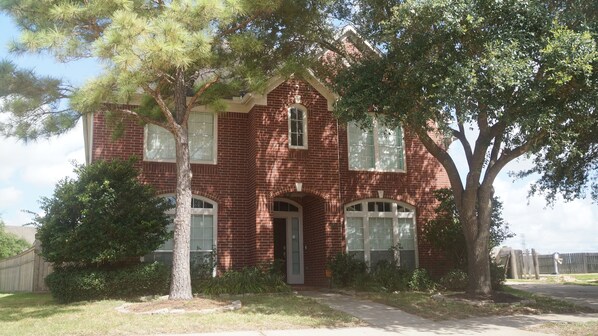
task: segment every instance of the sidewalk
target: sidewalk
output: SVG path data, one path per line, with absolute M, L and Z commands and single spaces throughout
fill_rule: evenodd
M 547 334 L 531 332 L 519 329 L 532 325 L 550 322 L 577 322 L 598 321 L 598 314 L 584 315 L 528 315 L 500 316 L 436 322 L 406 313 L 395 308 L 345 295 L 333 293 L 309 292 L 300 292 L 301 295 L 312 298 L 337 310 L 345 312 L 358 318 L 369 324 L 369 327 L 326 329 L 276 330 L 191 334 L 185 334 L 184 336 L 299 336 L 307 335 L 314 336 L 388 336 L 395 335 L 414 336 L 447 335 L 530 336 Z M 168 336 L 182 336 L 182 335 L 169 334 Z

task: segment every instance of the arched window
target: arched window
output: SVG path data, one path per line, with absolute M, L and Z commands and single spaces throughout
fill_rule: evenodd
M 301 105 L 295 104 L 288 109 L 289 143 L 289 147 L 292 148 L 307 149 L 307 112 L 306 108 Z
M 417 245 L 415 225 L 415 212 L 411 207 L 394 201 L 379 199 L 370 199 L 351 203 L 345 206 L 345 227 L 347 247 L 347 252 L 364 261 L 371 266 L 375 266 L 380 260 L 387 260 L 391 261 L 398 258 L 401 266 L 407 269 L 414 269 L 417 265 Z
M 209 199 L 197 196 L 193 196 L 191 203 L 191 209 L 190 256 L 192 262 L 207 262 L 206 258 L 212 257 L 212 252 L 216 249 L 217 243 L 217 204 Z M 152 260 L 156 260 L 168 263 L 172 262 L 173 239 L 169 239 L 150 256 L 147 256 Z M 176 198 L 172 195 L 168 195 L 164 196 L 173 206 L 176 205 Z M 174 207 L 165 213 L 173 220 L 175 215 Z M 168 227 L 169 231 L 174 231 L 174 224 L 172 220 Z

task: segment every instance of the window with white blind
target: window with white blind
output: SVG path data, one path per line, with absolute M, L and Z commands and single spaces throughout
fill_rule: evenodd
M 190 245 L 191 261 L 203 261 L 211 256 L 215 249 L 217 244 L 217 204 L 210 200 L 196 196 L 192 197 L 191 220 Z M 154 252 L 144 258 L 150 260 L 155 260 L 170 263 L 172 262 L 173 238 L 168 240 Z M 174 221 L 176 200 L 175 196 L 164 196 L 174 207 L 165 213 Z M 174 224 L 172 220 L 168 227 L 169 232 L 173 232 L 174 228 Z
M 398 259 L 402 268 L 415 269 L 417 265 L 417 248 L 415 230 L 415 212 L 411 207 L 392 201 L 375 199 L 355 202 L 345 206 L 345 228 L 347 252 L 364 261 L 371 267 L 382 260 L 392 261 Z
M 190 158 L 192 163 L 205 163 L 216 164 L 216 145 L 217 141 L 216 132 L 217 127 L 216 116 L 211 113 L 192 113 L 189 117 L 188 123 Z M 176 153 L 174 136 L 170 132 L 163 128 L 152 124 L 147 124 L 145 130 L 144 159 L 148 161 L 159 161 L 174 162 L 176 159 Z
M 294 105 L 288 109 L 289 131 L 289 147 L 292 148 L 307 149 L 307 111 L 304 106 L 298 105 Z
M 401 127 L 391 129 L 374 120 L 372 128 L 364 130 L 354 123 L 349 123 L 347 127 L 348 141 L 349 165 L 349 169 L 354 170 L 359 170 L 399 172 L 405 171 L 405 160 L 403 134 Z

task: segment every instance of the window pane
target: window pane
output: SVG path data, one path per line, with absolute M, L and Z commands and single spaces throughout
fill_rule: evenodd
M 399 242 L 401 250 L 413 250 L 415 249 L 413 219 L 411 218 L 398 218 L 399 230 Z
M 369 228 L 370 250 L 387 250 L 393 246 L 393 237 L 392 222 L 392 218 L 369 218 Z
M 374 144 L 373 131 L 363 131 L 353 123 L 348 123 L 348 130 L 349 152 L 349 169 L 368 169 L 375 168 Z
M 380 251 L 371 251 L 370 256 L 370 264 L 373 268 L 374 267 L 381 261 L 387 261 L 392 263 L 394 260 L 394 252 L 391 250 L 382 250 Z
M 191 161 L 213 161 L 214 131 L 214 115 L 207 113 L 192 113 L 189 117 L 189 142 Z
M 408 270 L 413 270 L 416 268 L 415 255 L 415 251 L 413 250 L 400 250 L 400 264 L 401 268 Z
M 363 218 L 357 217 L 348 217 L 346 223 L 347 223 L 346 228 L 347 232 L 346 233 L 348 251 L 364 250 L 364 237 Z
M 146 158 L 149 160 L 174 160 L 176 156 L 174 137 L 169 131 L 156 125 L 148 124 L 147 127 L 146 152 Z
M 173 243 L 174 243 L 172 238 L 171 238 L 167 240 L 157 249 L 159 250 L 172 251 L 173 249 Z M 167 226 L 167 232 L 173 232 L 174 230 L 174 215 L 168 215 L 169 223 Z
M 292 274 L 300 274 L 300 250 L 301 246 L 299 244 L 299 219 L 294 217 L 291 221 L 292 240 L 291 244 L 292 251 L 291 249 L 292 256 L 291 254 L 292 266 Z
M 346 208 L 346 211 L 362 211 L 362 204 L 360 203 L 353 205 Z
M 192 215 L 191 232 L 191 250 L 208 250 L 208 251 L 213 249 L 213 215 Z
M 304 111 L 300 109 L 296 108 L 291 108 L 289 112 L 289 120 L 290 128 L 289 137 L 290 145 L 299 147 L 304 146 L 304 136 L 303 138 L 304 130 Z
M 214 115 L 209 113 L 192 113 L 189 118 L 189 144 L 190 156 L 192 161 L 213 161 L 214 153 Z M 149 124 L 147 127 L 146 150 L 145 156 L 149 160 L 163 160 L 174 161 L 176 157 L 175 141 L 173 135 L 165 129 L 158 126 Z
M 401 128 L 391 129 L 381 126 L 378 129 L 378 147 L 379 151 L 378 156 L 378 168 L 382 170 L 395 170 L 404 169 L 404 163 L 402 143 L 402 135 Z

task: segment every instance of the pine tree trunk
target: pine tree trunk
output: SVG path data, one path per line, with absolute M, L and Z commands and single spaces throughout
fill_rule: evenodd
M 192 174 L 190 160 L 188 125 L 186 115 L 187 111 L 186 98 L 187 85 L 183 68 L 176 69 L 174 93 L 175 115 L 174 117 L 178 125 L 174 125 L 176 153 L 177 182 L 176 195 L 176 208 L 174 236 L 173 259 L 172 275 L 169 300 L 188 300 L 192 299 L 192 292 L 190 270 L 190 242 L 191 220 L 191 211 L 192 193 L 191 188 Z
M 176 209 L 174 233 L 174 238 L 172 276 L 169 299 L 172 300 L 187 300 L 192 299 L 192 295 L 190 273 L 190 255 L 191 203 L 192 199 L 191 186 L 192 177 L 189 152 L 188 135 L 187 129 L 183 128 L 175 138 L 177 163 Z

